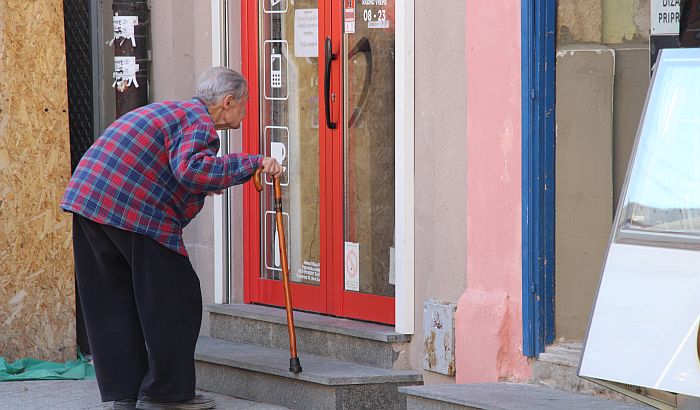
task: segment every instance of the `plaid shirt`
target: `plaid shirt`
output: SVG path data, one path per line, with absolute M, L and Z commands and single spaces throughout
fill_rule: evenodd
M 60 205 L 63 210 L 75 213 L 97 222 L 150 237 L 182 255 L 188 256 L 182 237 L 182 230 L 202 208 L 207 192 L 219 190 L 248 181 L 255 169 L 262 164 L 263 156 L 235 153 L 216 157 L 220 142 L 205 104 L 199 98 L 186 101 L 155 103 L 139 108 L 124 115 L 107 128 L 103 134 L 83 156 L 68 185 Z

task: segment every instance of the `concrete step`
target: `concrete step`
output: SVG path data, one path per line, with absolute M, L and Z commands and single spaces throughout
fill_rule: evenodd
M 631 403 L 637 403 L 637 401 L 604 386 L 582 378 L 578 377 L 578 368 L 581 358 L 583 346 L 583 342 L 561 342 L 546 347 L 545 352 L 540 354 L 538 359 L 532 363 L 533 372 L 531 382 L 536 385 L 609 399 Z M 673 406 L 678 406 L 678 398 L 673 393 L 633 386 L 625 386 L 626 389 L 656 401 Z
M 297 374 L 289 372 L 289 351 L 203 337 L 199 337 L 195 354 L 198 388 L 253 401 L 278 405 L 294 409 L 406 409 L 406 397 L 398 393 L 398 386 L 422 385 L 422 374 L 418 372 L 391 370 L 345 362 L 307 354 L 298 355 L 304 372 Z
M 598 409 L 613 410 L 637 410 L 650 409 L 650 407 L 640 404 L 626 403 L 564 391 L 524 384 L 502 383 L 487 383 L 483 384 L 439 385 L 411 387 L 400 387 L 399 391 L 407 395 L 407 409 L 435 410 L 440 409 L 452 410 L 461 409 L 525 410 L 537 409 L 542 410 L 564 409 L 569 410 L 594 410 Z
M 393 327 L 302 312 L 294 312 L 294 320 L 299 354 L 309 354 L 376 367 L 395 370 L 410 370 L 408 350 L 410 335 L 395 333 Z M 279 349 L 289 349 L 289 343 L 285 309 L 279 308 L 245 304 L 228 304 L 224 305 L 209 305 L 204 308 L 210 313 L 210 336 L 219 339 Z

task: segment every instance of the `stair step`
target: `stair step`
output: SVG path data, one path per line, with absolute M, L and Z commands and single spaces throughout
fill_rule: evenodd
M 561 343 L 547 346 L 544 353 L 539 354 L 538 361 L 574 367 L 578 367 L 580 360 L 583 347 L 583 343 L 567 342 L 569 343 Z
M 545 347 L 545 352 L 540 354 L 538 359 L 533 362 L 533 370 L 531 382 L 536 385 L 588 395 L 631 403 L 638 403 L 633 399 L 604 386 L 578 376 L 578 368 L 584 343 L 570 342 L 564 342 Z M 658 401 L 675 406 L 678 399 L 674 393 L 638 387 L 634 392 Z
M 297 347 L 300 354 L 309 354 L 386 369 L 399 370 L 410 369 L 408 348 L 411 336 L 394 332 L 393 327 L 303 312 L 294 312 L 294 319 L 297 341 Z M 279 349 L 288 349 L 289 344 L 285 310 L 281 308 L 244 304 L 217 304 L 204 307 L 210 314 L 210 334 L 212 338 Z
M 542 409 L 593 410 L 597 409 L 614 410 L 626 410 L 649 409 L 649 407 L 641 404 L 626 403 L 590 396 L 525 384 L 503 383 L 485 383 L 481 384 L 440 385 L 409 387 L 400 387 L 399 391 L 407 395 L 407 409 L 482 409 L 519 410 Z
M 307 354 L 298 355 L 304 371 L 298 374 L 289 373 L 289 351 L 203 337 L 199 337 L 196 350 L 197 388 L 254 401 L 301 409 L 356 408 L 405 408 L 405 397 L 399 393 L 397 387 L 422 384 L 422 373 L 409 371 L 396 371 L 339 361 Z

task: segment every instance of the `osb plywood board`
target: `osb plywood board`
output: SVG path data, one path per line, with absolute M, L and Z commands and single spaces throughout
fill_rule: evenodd
M 12 359 L 29 356 L 42 359 L 61 360 L 75 358 L 75 298 L 72 250 L 70 239 L 70 217 L 59 209 L 58 204 L 70 174 L 69 140 L 62 0 L 0 0 L 0 327 L 0 355 Z

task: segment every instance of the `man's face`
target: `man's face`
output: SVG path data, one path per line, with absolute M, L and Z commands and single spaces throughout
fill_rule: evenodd
M 235 99 L 233 96 L 229 95 L 224 98 L 223 105 L 223 118 L 225 123 L 216 129 L 236 129 L 240 128 L 241 122 L 246 114 L 246 107 L 248 99 L 248 96 L 246 92 L 240 99 Z

